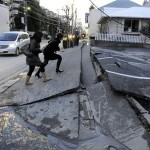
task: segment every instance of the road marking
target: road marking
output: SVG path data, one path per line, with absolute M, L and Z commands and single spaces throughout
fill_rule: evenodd
M 102 58 L 97 58 L 100 60 L 112 58 L 114 57 L 104 57 Z
M 131 75 L 124 74 L 111 71 L 107 70 L 104 70 L 109 73 L 118 75 L 126 77 L 140 79 L 144 79 L 145 80 L 150 79 L 150 77 L 143 77 Z

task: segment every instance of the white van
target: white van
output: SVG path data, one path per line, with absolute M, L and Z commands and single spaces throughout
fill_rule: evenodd
M 17 56 L 21 53 L 21 48 L 25 46 L 25 45 L 29 45 L 30 43 L 30 41 L 29 34 L 25 32 L 9 31 L 11 32 L 6 32 L 0 33 L 0 55 L 4 55 L 13 54 Z

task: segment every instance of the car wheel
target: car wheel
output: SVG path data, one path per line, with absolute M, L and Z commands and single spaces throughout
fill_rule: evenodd
M 20 53 L 19 48 L 17 48 L 15 54 L 17 56 L 19 56 Z

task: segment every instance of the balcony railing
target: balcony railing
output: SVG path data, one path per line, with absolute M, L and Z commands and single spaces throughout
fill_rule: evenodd
M 16 15 L 18 14 L 18 10 L 13 10 L 12 9 L 11 14 Z
M 11 4 L 11 7 L 14 8 L 19 8 L 20 6 L 20 4 L 16 4 L 15 3 Z
M 13 0 L 14 3 L 15 1 L 18 2 L 23 2 L 23 0 Z

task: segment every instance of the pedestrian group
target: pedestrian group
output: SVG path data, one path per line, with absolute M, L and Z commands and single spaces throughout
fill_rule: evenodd
M 43 78 L 43 82 L 47 82 L 47 81 L 51 80 L 51 78 L 46 76 L 45 71 L 45 66 L 48 64 L 49 60 L 56 60 L 57 58 L 56 73 L 60 73 L 64 71 L 59 69 L 62 59 L 61 55 L 60 55 L 55 52 L 60 51 L 59 43 L 60 45 L 62 38 L 63 40 L 63 35 L 62 33 L 58 33 L 56 37 L 56 38 L 51 41 L 49 41 L 48 45 L 44 48 L 43 52 L 44 57 L 44 61 L 42 63 L 39 56 L 39 53 L 42 53 L 41 49 L 40 48 L 40 43 L 42 39 L 43 35 L 43 33 L 39 31 L 38 31 L 34 33 L 34 34 L 30 39 L 30 46 L 29 50 L 32 52 L 32 56 L 27 56 L 26 58 L 26 62 L 28 66 L 29 64 L 29 70 L 26 77 L 25 85 L 29 85 L 34 84 L 30 82 L 30 79 L 34 70 L 37 65 L 39 68 L 35 75 L 35 77 L 41 78 L 41 77 Z

